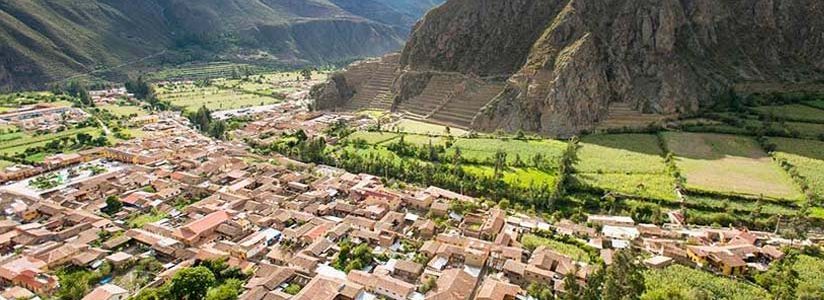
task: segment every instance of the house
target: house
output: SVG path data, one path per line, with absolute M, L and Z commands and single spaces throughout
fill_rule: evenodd
M 423 271 L 423 265 L 411 261 L 405 260 L 398 260 L 395 264 L 393 275 L 409 282 L 416 282 L 419 277 Z
M 518 286 L 490 278 L 486 278 L 478 290 L 475 300 L 515 300 L 524 295 L 525 291 Z
M 373 274 L 358 270 L 353 270 L 348 273 L 347 278 L 348 280 L 363 286 L 367 290 L 390 299 L 397 300 L 404 300 L 415 291 L 415 285 L 381 274 Z
M 129 295 L 128 291 L 116 285 L 112 284 L 106 284 L 96 288 L 90 293 L 81 299 L 84 300 L 123 300 L 127 299 Z
M 364 292 L 364 288 L 361 285 L 344 280 L 321 275 L 315 277 L 296 295 L 291 299 L 296 300 L 349 300 L 360 299 Z
M 10 283 L 14 285 L 18 285 L 40 294 L 48 294 L 58 287 L 58 282 L 57 277 L 46 273 L 46 262 L 25 255 L 0 265 L 0 278 L 4 282 Z
M 442 272 L 440 276 L 437 280 L 435 289 L 426 294 L 425 300 L 465 300 L 470 299 L 472 293 L 475 288 L 478 279 L 462 269 L 449 269 Z
M 697 264 L 702 267 L 705 266 L 712 270 L 728 276 L 741 275 L 746 271 L 746 263 L 743 259 L 724 247 L 716 246 L 687 246 L 687 255 Z
M 179 228 L 174 234 L 174 236 L 184 242 L 186 245 L 193 246 L 203 241 L 211 239 L 220 225 L 231 219 L 228 213 L 224 211 L 216 211 L 209 214 L 202 218 L 197 219 Z

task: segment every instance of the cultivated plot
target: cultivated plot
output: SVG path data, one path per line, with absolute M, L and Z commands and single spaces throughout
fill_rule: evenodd
M 677 156 L 676 164 L 686 178 L 688 190 L 724 194 L 757 197 L 762 195 L 769 199 L 794 201 L 801 200 L 804 196 L 787 173 L 778 166 L 760 147 L 753 139 L 747 137 L 717 134 L 667 132 L 664 135 L 666 142 L 671 151 Z
M 770 138 L 770 142 L 777 146 L 773 154 L 776 158 L 785 160 L 795 167 L 801 180 L 803 180 L 814 194 L 824 198 L 824 142 L 809 140 L 782 138 Z

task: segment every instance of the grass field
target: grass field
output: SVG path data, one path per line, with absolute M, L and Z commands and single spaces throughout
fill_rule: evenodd
M 737 212 L 745 212 L 749 213 L 755 211 L 759 208 L 755 201 L 737 201 L 726 198 L 719 198 L 703 196 L 691 195 L 685 200 L 689 204 L 701 207 L 709 211 L 726 212 L 731 210 Z M 760 207 L 761 214 L 774 215 L 793 215 L 798 209 L 771 203 L 762 203 Z
M 402 119 L 396 124 L 389 126 L 393 130 L 397 129 L 403 132 L 425 135 L 446 135 L 446 126 L 422 122 L 420 121 L 406 119 Z M 458 137 L 467 134 L 467 131 L 457 128 L 450 128 L 450 135 Z
M 644 272 L 646 290 L 641 299 L 672 299 L 672 295 L 667 293 L 678 293 L 682 299 L 697 299 L 697 294 L 706 295 L 706 299 L 726 299 L 735 300 L 768 299 L 772 298 L 766 290 L 757 286 L 725 277 L 717 276 L 707 272 L 680 265 L 673 265 L 660 270 L 651 269 Z
M 808 140 L 781 138 L 770 138 L 770 142 L 776 145 L 776 150 L 773 155 L 777 158 L 786 160 L 795 167 L 799 174 L 815 195 L 819 195 L 824 199 L 824 142 Z
M 371 145 L 376 145 L 382 143 L 388 142 L 394 140 L 399 137 L 399 134 L 382 132 L 377 132 L 359 131 L 353 133 L 345 138 L 350 141 L 362 140 Z
M 114 115 L 120 117 L 127 117 L 132 115 L 141 116 L 147 115 L 149 113 L 137 106 L 108 105 L 104 106 L 99 106 L 100 109 L 108 110 L 110 112 Z
M 787 173 L 778 166 L 760 147 L 755 141 L 748 137 L 714 134 L 666 132 L 664 136 L 669 148 L 677 155 L 676 163 L 682 173 L 686 177 L 688 190 L 705 191 L 725 194 L 751 196 L 756 197 L 760 195 L 773 199 L 795 201 L 803 199 L 803 195 Z
M 193 84 L 178 84 L 159 88 L 157 95 L 159 99 L 169 101 L 176 106 L 180 106 L 189 111 L 195 111 L 201 107 L 205 106 L 213 111 L 227 110 L 279 103 L 282 99 L 277 99 L 273 97 L 250 94 L 228 89 L 221 89 L 215 86 L 203 87 L 198 87 Z
M 539 154 L 552 165 L 556 167 L 566 148 L 567 144 L 564 142 L 553 140 L 527 141 L 516 140 L 510 139 L 506 140 L 500 139 L 456 139 L 452 147 L 447 152 L 451 156 L 457 146 L 460 150 L 463 158 L 480 162 L 489 161 L 493 159 L 497 151 L 502 150 L 507 154 L 507 161 L 511 163 L 515 162 L 518 156 L 525 163 L 529 164 L 533 156 Z
M 753 110 L 763 115 L 769 115 L 781 118 L 782 119 L 790 121 L 795 121 L 819 123 L 824 123 L 824 110 L 818 109 L 808 106 L 800 104 L 789 104 L 791 105 L 773 106 L 762 106 L 754 108 Z
M 574 168 L 578 173 L 622 173 L 626 174 L 643 173 L 658 174 L 667 172 L 662 151 L 658 144 L 658 139 L 655 135 L 641 134 L 617 134 L 615 135 L 595 135 L 582 138 L 578 152 L 579 159 Z
M 434 146 L 441 145 L 445 145 L 447 139 L 442 137 L 436 136 L 432 136 L 412 134 L 404 135 L 404 142 L 406 143 L 413 144 L 419 146 L 426 146 L 430 144 L 430 143 Z M 397 140 L 391 140 L 383 143 L 382 144 L 386 145 Z

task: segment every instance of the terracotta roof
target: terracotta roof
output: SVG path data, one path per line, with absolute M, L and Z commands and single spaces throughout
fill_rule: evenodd
M 519 286 L 507 283 L 492 279 L 486 279 L 480 287 L 476 296 L 476 300 L 495 300 L 514 299 L 517 295 L 522 293 L 523 291 Z
M 82 300 L 111 300 L 114 296 L 122 294 L 127 294 L 128 291 L 116 285 L 112 284 L 106 284 L 96 288 L 89 294 L 82 298 Z
M 461 269 L 449 269 L 442 272 L 436 283 L 437 289 L 431 292 L 426 297 L 427 300 L 462 300 L 469 299 L 478 279 Z

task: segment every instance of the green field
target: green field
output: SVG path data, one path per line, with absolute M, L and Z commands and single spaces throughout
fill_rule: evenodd
M 686 178 L 686 188 L 690 190 L 755 197 L 762 195 L 770 199 L 779 200 L 795 201 L 802 200 L 804 196 L 787 173 L 778 166 L 760 147 L 754 140 L 748 137 L 714 134 L 666 132 L 664 136 L 667 144 L 677 157 L 676 164 Z
M 406 119 L 402 119 L 397 123 L 389 126 L 393 131 L 397 129 L 402 132 L 425 135 L 446 135 L 446 126 L 422 122 L 420 121 Z M 455 136 L 463 136 L 467 134 L 467 131 L 457 128 L 450 128 L 450 135 Z
M 824 109 L 824 99 L 820 100 L 816 100 L 812 101 L 804 102 L 804 104 L 810 106 L 820 109 Z
M 794 166 L 803 180 L 814 194 L 824 198 L 824 142 L 808 140 L 781 138 L 770 138 L 770 142 L 776 145 L 776 150 L 773 154 L 776 158 L 785 160 Z
M 134 115 L 139 116 L 143 116 L 149 113 L 137 106 L 112 105 L 106 105 L 104 106 L 99 106 L 100 109 L 107 110 L 114 115 L 120 117 L 126 117 Z
M 586 186 L 605 191 L 609 191 L 651 199 L 675 200 L 675 178 L 669 174 L 657 136 L 648 134 L 617 134 L 613 135 L 595 135 L 582 138 L 578 151 L 578 160 L 574 166 L 577 182 Z
M 539 154 L 552 165 L 556 166 L 566 148 L 567 143 L 555 140 L 525 141 L 510 139 L 457 139 L 448 151 L 449 156 L 453 154 L 456 147 L 460 148 L 461 156 L 465 159 L 481 162 L 488 162 L 494 159 L 495 154 L 500 150 L 507 154 L 507 163 L 515 163 L 518 157 L 523 162 L 529 164 L 534 156 Z
M 676 201 L 676 196 L 674 190 L 675 184 L 675 180 L 672 176 L 659 174 L 631 174 L 609 173 L 597 174 L 599 173 L 579 173 L 572 176 L 581 184 L 605 191 L 609 191 L 651 199 L 657 199 L 669 201 Z
M 659 146 L 658 139 L 655 135 L 641 134 L 618 134 L 614 135 L 595 135 L 582 138 L 578 152 L 578 161 L 575 165 L 576 172 L 583 173 L 618 173 L 629 174 L 640 173 L 659 174 L 667 172 L 662 151 Z
M 741 281 L 719 276 L 703 271 L 680 265 L 673 265 L 660 270 L 651 269 L 644 272 L 646 290 L 641 299 L 672 299 L 674 295 L 678 295 L 683 299 L 698 299 L 698 295 L 704 295 L 708 299 L 724 299 L 737 300 L 768 299 L 772 298 L 767 291 L 760 287 Z
M 176 68 L 171 68 L 149 74 L 147 77 L 148 80 L 182 80 L 184 79 L 193 80 L 219 78 L 232 76 L 234 74 L 243 75 L 246 69 L 253 73 L 258 73 L 264 71 L 260 68 L 252 65 L 223 62 L 216 62 L 214 63 L 183 66 Z
M 394 140 L 399 137 L 399 134 L 382 132 L 377 132 L 360 131 L 352 133 L 352 134 L 345 138 L 350 141 L 360 140 L 364 140 L 367 144 L 374 145 Z
M 752 109 L 760 114 L 774 116 L 785 120 L 792 121 L 819 123 L 824 123 L 824 110 L 818 109 L 808 106 L 800 104 L 789 104 L 791 105 L 773 106 L 761 106 Z
M 426 146 L 431 143 L 434 147 L 439 145 L 444 146 L 446 142 L 446 138 L 441 137 L 437 136 L 432 136 L 412 134 L 408 134 L 403 136 L 405 143 L 413 144 L 419 146 Z M 382 143 L 385 145 L 398 140 L 392 140 Z
M 797 272 L 799 276 L 797 291 L 824 291 L 824 271 L 824 258 L 801 254 L 797 256 L 797 260 L 793 266 L 793 270 Z
M 68 130 L 52 134 L 47 134 L 7 141 L 0 142 L 0 153 L 11 155 L 18 153 L 23 153 L 26 149 L 31 147 L 42 146 L 52 140 L 64 137 L 73 138 L 79 133 L 87 133 L 95 137 L 99 136 L 101 132 L 99 128 L 88 127 L 87 128 L 73 129 Z
M 527 188 L 534 185 L 540 186 L 541 185 L 554 186 L 554 185 L 558 179 L 557 175 L 551 174 L 532 168 L 509 168 L 503 172 L 503 180 L 507 183 L 516 186 Z M 464 171 L 468 172 L 468 173 L 485 177 L 492 177 L 494 174 L 494 167 L 475 165 L 468 165 L 463 167 Z
M 228 89 L 222 89 L 215 86 L 202 87 L 198 87 L 193 84 L 175 84 L 157 88 L 157 95 L 158 99 L 171 102 L 173 105 L 182 107 L 186 110 L 190 111 L 194 111 L 204 106 L 213 111 L 227 110 L 234 109 L 279 103 L 283 100 L 272 97 L 256 95 Z

